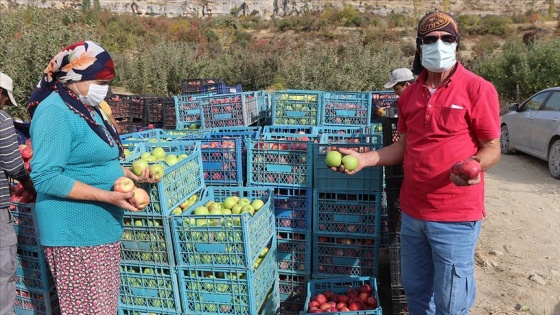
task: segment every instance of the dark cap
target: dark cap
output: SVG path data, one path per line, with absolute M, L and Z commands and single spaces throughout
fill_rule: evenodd
M 460 35 L 457 21 L 451 14 L 439 11 L 435 12 L 431 12 L 425 15 L 419 22 L 417 30 L 416 47 L 416 51 L 412 69 L 412 72 L 417 75 L 422 71 L 423 67 L 421 64 L 420 51 L 420 47 L 422 44 L 422 38 L 428 33 L 436 31 L 445 31 L 457 37 L 457 50 L 459 47 L 460 39 Z

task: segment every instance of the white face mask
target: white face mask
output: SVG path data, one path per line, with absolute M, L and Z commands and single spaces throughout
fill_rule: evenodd
M 86 81 L 89 86 L 89 90 L 86 97 L 82 95 L 76 87 L 76 89 L 78 92 L 80 100 L 85 104 L 92 106 L 97 106 L 103 101 L 106 96 L 108 92 L 109 86 L 107 85 L 91 84 Z
M 426 44 L 421 45 L 422 53 L 422 65 L 428 70 L 432 72 L 441 73 L 449 69 L 455 65 L 456 61 L 456 51 L 457 43 L 445 43 L 440 39 L 435 43 L 426 45 Z

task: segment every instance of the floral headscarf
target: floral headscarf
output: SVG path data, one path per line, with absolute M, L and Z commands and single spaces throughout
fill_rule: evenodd
M 53 92 L 57 92 L 61 97 L 70 110 L 74 112 L 85 120 L 94 132 L 112 147 L 114 144 L 112 140 L 118 145 L 122 156 L 123 149 L 121 143 L 120 138 L 109 123 L 104 119 L 105 126 L 113 139 L 110 139 L 102 127 L 94 120 L 89 111 L 76 94 L 66 87 L 64 83 L 94 80 L 107 80 L 112 79 L 115 75 L 113 60 L 107 51 L 98 44 L 91 41 L 81 41 L 68 46 L 63 49 L 51 60 L 45 70 L 41 79 L 32 94 L 27 104 L 27 110 L 32 120 L 36 107 Z

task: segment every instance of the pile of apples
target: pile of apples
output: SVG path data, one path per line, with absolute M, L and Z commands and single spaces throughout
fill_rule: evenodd
M 331 290 L 327 290 L 322 293 L 313 296 L 308 304 L 308 308 L 307 313 L 319 313 L 342 312 L 368 310 L 375 310 L 377 307 L 377 300 L 374 292 L 369 284 L 364 284 L 357 288 L 350 288 L 345 293 L 339 294 L 335 293 Z
M 13 202 L 30 203 L 34 203 L 36 198 L 36 193 L 25 190 L 22 184 L 18 182 L 15 186 L 10 187 L 11 194 L 10 201 Z M 33 156 L 33 152 L 30 139 L 27 139 L 24 144 L 19 145 L 19 150 L 23 160 L 25 169 L 29 174 L 31 172 L 31 168 L 30 163 Z

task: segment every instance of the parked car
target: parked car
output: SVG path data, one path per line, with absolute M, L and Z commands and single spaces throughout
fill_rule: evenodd
M 508 154 L 518 151 L 537 157 L 548 162 L 549 171 L 552 177 L 560 180 L 560 87 L 553 87 L 538 92 L 520 104 L 515 103 L 510 105 L 509 110 L 511 111 L 501 116 L 501 153 Z

